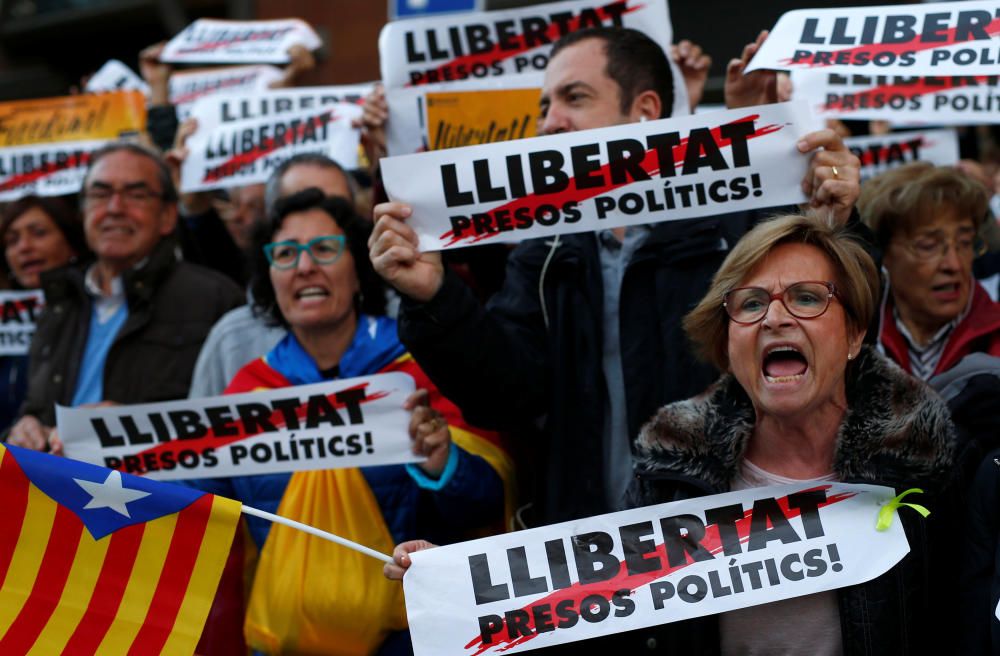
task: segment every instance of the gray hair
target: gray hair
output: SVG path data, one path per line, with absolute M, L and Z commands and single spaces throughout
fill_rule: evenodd
M 309 165 L 336 170 L 343 175 L 347 183 L 350 194 L 349 200 L 354 204 L 356 193 L 356 183 L 351 175 L 339 164 L 328 156 L 318 153 L 300 153 L 284 161 L 274 170 L 266 181 L 265 192 L 265 208 L 269 212 L 274 208 L 275 204 L 283 195 L 281 191 L 281 182 L 284 176 L 294 165 Z

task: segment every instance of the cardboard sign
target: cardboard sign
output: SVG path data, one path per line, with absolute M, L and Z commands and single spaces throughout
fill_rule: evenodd
M 434 94 L 483 91 L 487 94 L 494 93 L 500 94 L 506 91 L 526 94 L 539 92 L 545 76 L 537 71 L 529 74 L 515 75 L 481 81 L 477 80 L 422 85 L 414 87 L 386 88 L 385 93 L 389 111 L 389 118 L 385 125 L 388 155 L 403 155 L 429 150 L 428 135 L 427 96 Z M 485 117 L 481 113 L 478 117 L 465 115 L 462 120 L 467 129 L 489 130 L 489 121 L 481 122 Z M 537 104 L 532 111 L 537 122 L 538 110 Z
M 110 140 L 125 136 L 135 135 L 146 129 L 146 100 L 142 93 L 137 91 L 117 91 L 107 93 L 25 100 L 0 103 L 0 148 L 16 146 L 90 140 Z
M 257 66 L 234 66 L 195 71 L 173 73 L 169 80 L 169 102 L 176 107 L 178 120 L 182 121 L 189 117 L 196 100 L 219 94 L 246 95 L 251 96 L 268 89 L 271 83 L 281 79 L 283 74 L 280 68 L 267 65 Z
M 208 128 L 200 127 L 186 142 L 190 153 L 181 167 L 181 190 L 186 193 L 208 189 L 232 187 L 265 182 L 275 168 L 294 155 L 309 152 L 327 155 L 348 170 L 357 168 L 361 130 L 352 126 L 352 121 L 361 117 L 362 109 L 356 105 L 337 103 L 314 109 L 283 113 L 278 116 L 245 120 Z
M 57 424 L 67 457 L 125 472 L 162 480 L 191 479 L 417 462 L 423 459 L 413 455 L 408 431 L 410 412 L 403 409 L 404 401 L 416 386 L 409 374 L 393 373 L 233 395 L 157 403 L 90 408 L 57 406 Z
M 757 488 L 614 513 L 415 552 L 403 582 L 414 656 L 515 653 L 733 610 L 862 583 L 890 570 L 910 549 L 898 518 L 883 533 L 874 529 L 880 506 L 894 497 L 892 489 L 880 486 L 806 482 L 799 484 Z
M 55 143 L 9 148 L 0 148 L 0 201 L 12 201 L 29 194 L 44 196 L 56 196 L 76 193 L 81 189 L 92 151 L 104 145 L 107 141 L 75 141 L 63 143 Z
M 927 76 L 978 75 L 996 74 L 1000 65 L 1000 0 L 975 0 L 956 3 L 950 2 L 823 9 L 799 9 L 783 14 L 745 72 L 761 69 L 793 70 L 798 69 L 819 69 L 844 73 Z
M 142 92 L 147 98 L 150 94 L 150 88 L 142 78 L 121 61 L 114 59 L 110 59 L 101 68 L 90 77 L 85 86 L 85 90 L 91 93 L 124 90 L 134 90 Z
M 0 306 L 3 310 L 0 314 L 0 355 L 27 355 L 34 332 L 37 316 L 44 306 L 44 293 L 40 290 L 26 290 L 22 291 L 0 291 Z
M 888 170 L 914 161 L 924 161 L 939 166 L 953 166 L 959 161 L 959 147 L 957 133 L 953 130 L 926 130 L 895 133 L 878 136 L 850 137 L 844 140 L 845 144 L 861 161 L 861 180 L 863 181 Z
M 297 44 L 311 50 L 319 48 L 323 43 L 313 29 L 301 19 L 293 18 L 277 20 L 239 21 L 212 19 L 198 19 L 169 41 L 164 48 L 160 57 L 161 61 L 175 63 L 269 63 L 280 64 L 289 62 L 288 48 Z
M 845 75 L 823 71 L 792 71 L 793 98 L 808 101 L 817 115 L 826 118 L 887 120 L 898 124 L 920 122 L 949 125 L 1000 123 L 1000 76 L 924 77 Z
M 588 130 L 507 142 L 382 159 L 383 180 L 390 199 L 411 204 L 414 213 L 406 222 L 419 234 L 421 250 L 436 250 L 688 218 L 805 201 L 799 184 L 808 167 L 808 157 L 796 151 L 796 142 L 814 126 L 804 103 L 788 103 Z
M 191 115 L 198 120 L 199 131 L 211 131 L 228 124 L 244 121 L 278 119 L 304 112 L 308 112 L 342 103 L 362 106 L 365 98 L 374 89 L 374 82 L 365 84 L 259 90 L 247 93 L 213 95 L 198 100 L 191 109 Z
M 427 143 L 430 150 L 434 150 L 526 138 L 536 136 L 536 131 L 540 89 L 508 89 L 504 90 L 478 91 L 429 92 L 425 95 L 427 123 Z

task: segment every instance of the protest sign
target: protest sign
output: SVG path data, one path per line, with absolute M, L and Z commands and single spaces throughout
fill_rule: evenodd
M 381 161 L 384 183 L 390 199 L 411 204 L 414 213 L 406 222 L 419 234 L 421 250 L 435 250 L 703 216 L 805 201 L 800 185 L 808 165 L 808 157 L 798 152 L 796 143 L 814 124 L 804 103 L 786 103 L 559 134 L 536 138 L 386 158 Z
M 548 53 L 553 43 L 566 34 L 590 27 L 605 26 L 631 27 L 645 33 L 667 51 L 671 42 L 670 25 L 666 1 L 649 2 L 644 0 L 569 0 L 515 9 L 466 14 L 453 14 L 389 22 L 383 28 L 378 39 L 382 80 L 387 88 L 474 79 L 486 79 L 515 74 L 543 71 L 548 63 Z
M 190 115 L 198 120 L 199 131 L 212 130 L 225 125 L 242 121 L 276 119 L 301 112 L 313 110 L 342 103 L 362 106 L 365 97 L 374 89 L 374 83 L 363 84 L 259 90 L 234 94 L 223 94 L 208 96 L 197 101 L 192 108 Z
M 844 139 L 844 143 L 861 162 L 860 174 L 862 182 L 888 170 L 911 162 L 920 161 L 928 162 L 937 166 L 950 166 L 959 162 L 959 150 L 958 137 L 954 130 L 926 130 L 904 132 L 875 136 L 852 137 Z
M 516 94 L 538 93 L 542 86 L 544 77 L 542 73 L 534 72 L 481 81 L 476 79 L 457 82 L 428 84 L 414 87 L 386 88 L 385 93 L 389 111 L 389 118 L 385 124 L 388 155 L 402 155 L 429 150 L 428 134 L 427 95 L 450 93 L 482 91 L 486 93 L 511 91 Z M 465 115 L 461 119 L 467 130 L 488 131 L 490 121 L 484 113 L 477 116 Z M 533 121 L 537 121 L 538 109 L 537 104 L 533 109 Z
M 794 10 L 782 15 L 766 40 L 746 69 L 747 73 L 759 69 L 793 70 L 810 68 L 847 73 L 912 75 L 921 76 L 984 75 L 996 74 L 1000 60 L 1000 0 L 973 0 L 957 3 L 952 2 Z
M 910 551 L 901 523 L 894 520 L 884 532 L 875 529 L 880 506 L 894 497 L 893 490 L 881 486 L 809 482 L 760 488 L 634 509 L 415 552 L 402 584 L 415 656 L 514 653 L 742 608 L 862 583 L 887 571 Z
M 946 125 L 1000 123 L 1000 76 L 925 77 L 846 75 L 824 71 L 793 71 L 791 77 L 793 85 L 793 98 L 807 101 L 819 117 L 828 118 L 886 120 L 896 123 L 923 122 Z
M 408 428 L 411 413 L 403 409 L 403 403 L 416 386 L 408 374 L 392 373 L 240 394 L 159 403 L 85 408 L 57 407 L 57 426 L 68 457 L 129 473 L 167 480 L 230 476 L 416 462 L 423 459 L 412 454 Z
M 0 291 L 0 304 L 2 304 L 2 313 L 0 313 L 0 355 L 27 355 L 34 332 L 37 316 L 44 306 L 44 296 L 41 290 L 26 290 L 22 291 Z
M 429 149 L 433 150 L 519 139 L 536 136 L 537 119 L 540 90 L 536 89 L 512 89 L 480 91 L 427 92 L 426 97 L 426 130 Z
M 142 93 L 137 91 L 117 91 L 105 93 L 25 100 L 0 103 L 0 148 L 6 147 L 88 140 L 108 140 L 136 134 L 146 129 L 146 100 Z
M 143 79 L 122 62 L 115 59 L 110 59 L 102 67 L 89 78 L 85 86 L 85 91 L 91 93 L 121 90 L 134 90 L 142 92 L 144 96 L 150 96 L 150 88 Z
M 220 94 L 244 95 L 249 96 L 268 89 L 271 83 L 281 79 L 283 75 L 281 69 L 268 65 L 256 66 L 233 66 L 186 72 L 173 73 L 169 80 L 169 92 L 170 103 L 176 107 L 178 120 L 182 121 L 189 117 L 193 106 L 199 99 Z
M 541 88 L 552 44 L 566 34 L 589 27 L 600 25 L 629 27 L 641 31 L 668 52 L 673 37 L 666 1 L 646 2 L 639 0 L 570 0 L 514 9 L 472 14 L 455 14 L 393 22 L 384 26 L 379 39 L 381 69 L 390 115 L 386 124 L 388 153 L 392 155 L 409 154 L 428 147 L 419 137 L 426 137 L 425 98 L 416 88 L 434 92 Z M 672 60 L 667 57 L 673 73 L 673 103 L 669 114 L 675 117 L 690 114 L 687 92 L 681 73 Z M 462 119 L 471 129 L 488 130 L 489 121 L 477 124 L 477 119 L 471 116 Z
M 44 196 L 53 196 L 77 193 L 81 188 L 92 151 L 104 145 L 106 141 L 75 141 L 62 143 L 49 143 L 31 146 L 0 148 L 0 201 L 15 200 L 29 194 Z
M 317 153 L 329 156 L 347 170 L 357 168 L 361 130 L 352 126 L 352 121 L 361 117 L 362 109 L 357 105 L 337 103 L 308 110 L 302 110 L 240 121 L 213 127 L 200 127 L 187 141 L 189 153 L 181 167 L 181 190 L 186 193 L 208 189 L 233 187 L 265 182 L 273 170 L 288 158 L 301 153 Z
M 179 33 L 166 44 L 160 56 L 160 61 L 174 63 L 289 63 L 288 49 L 294 45 L 301 45 L 310 50 L 318 49 L 323 44 L 313 29 L 300 18 L 274 20 L 240 21 L 213 19 L 198 19 Z

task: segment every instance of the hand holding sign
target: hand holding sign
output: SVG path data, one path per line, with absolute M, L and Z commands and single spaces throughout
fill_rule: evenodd
M 829 207 L 835 220 L 841 225 L 846 224 L 852 209 L 860 193 L 860 160 L 848 150 L 840 136 L 832 130 L 824 129 L 804 135 L 797 145 L 799 152 L 806 153 L 816 151 L 810 162 L 808 172 L 802 182 L 802 192 L 810 196 L 809 207 L 816 209 L 824 207 Z
M 383 573 L 385 577 L 391 580 L 402 580 L 403 576 L 412 563 L 411 559 L 409 555 L 414 552 L 432 548 L 438 546 L 425 540 L 411 540 L 399 544 L 395 548 L 392 555 L 393 563 L 386 563 L 383 569 Z
M 398 291 L 416 301 L 426 302 L 433 298 L 443 283 L 444 271 L 440 252 L 420 252 L 418 234 L 403 221 L 412 215 L 411 206 L 397 202 L 386 202 L 374 207 L 375 227 L 369 239 L 370 258 L 377 273 Z
M 429 395 L 427 389 L 419 389 L 409 396 L 404 403 L 404 409 L 412 410 L 409 426 L 409 432 L 413 442 L 413 454 L 426 457 L 426 461 L 419 463 L 419 467 L 430 476 L 436 478 L 440 477 L 446 466 L 450 451 L 451 437 L 447 422 L 439 412 L 430 406 Z
M 745 46 L 740 57 L 731 59 L 727 66 L 724 88 L 725 106 L 730 109 L 788 101 L 791 95 L 790 81 L 788 76 L 767 70 L 759 70 L 748 73 L 744 72 L 750 61 L 768 37 L 768 30 L 762 30 L 755 41 Z

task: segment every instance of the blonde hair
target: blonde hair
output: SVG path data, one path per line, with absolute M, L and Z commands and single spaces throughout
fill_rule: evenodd
M 699 356 L 723 371 L 729 368 L 728 347 L 729 318 L 723 307 L 724 296 L 730 290 L 739 286 L 776 246 L 789 243 L 807 244 L 816 247 L 828 257 L 837 272 L 836 286 L 838 297 L 845 310 L 849 326 L 859 332 L 865 330 L 874 316 L 878 295 L 879 278 L 874 262 L 858 239 L 844 228 L 813 216 L 789 215 L 774 218 L 758 225 L 741 239 L 727 257 L 713 278 L 710 288 L 698 305 L 684 318 L 683 325 Z
M 953 209 L 960 219 L 970 218 L 977 230 L 985 220 L 989 201 L 987 191 L 982 185 L 958 170 L 945 167 L 937 167 L 925 162 L 915 162 L 890 170 L 864 183 L 857 205 L 863 221 L 876 235 L 877 244 L 884 250 L 893 236 L 899 232 L 912 233 L 914 229 L 946 209 Z

